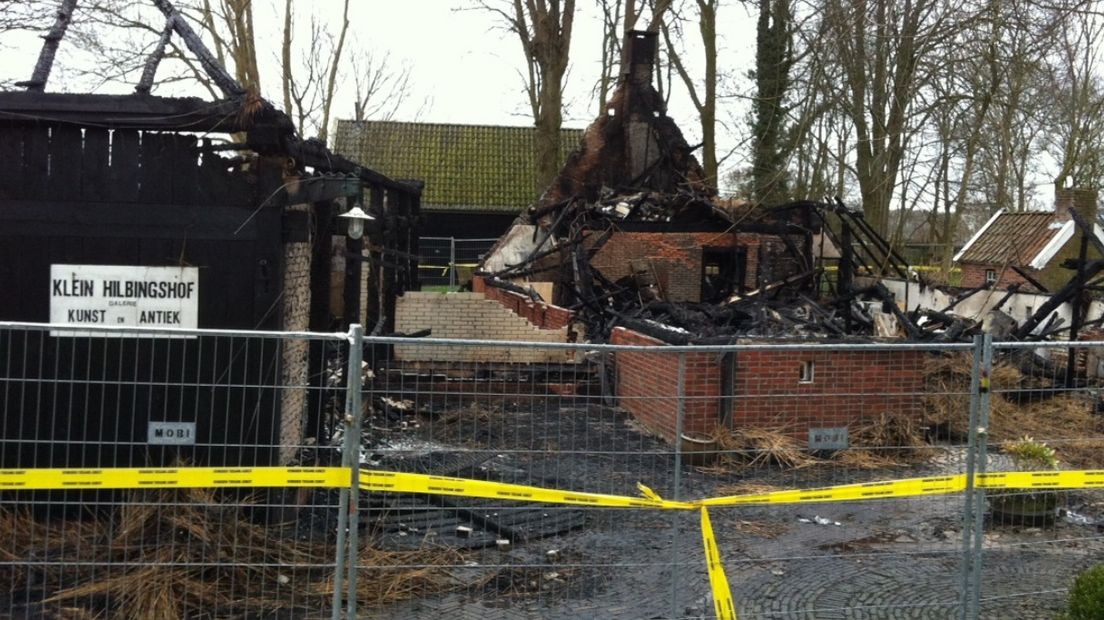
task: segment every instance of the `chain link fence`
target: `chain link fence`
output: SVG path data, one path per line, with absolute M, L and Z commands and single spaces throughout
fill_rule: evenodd
M 96 486 L 111 486 L 113 468 L 163 468 L 169 474 L 200 466 L 213 467 L 216 477 L 232 481 L 258 466 L 302 467 L 340 464 L 341 454 L 335 446 L 344 402 L 343 335 L 193 331 L 58 329 L 34 325 L 0 325 L 0 467 L 6 472 L 64 467 L 69 475 L 105 474 Z M 84 489 L 76 484 L 56 490 L 14 491 L 0 483 L 0 608 L 14 618 L 124 618 L 133 619 L 271 617 L 280 613 L 308 617 L 325 613 L 332 607 L 339 497 L 338 489 L 249 487 Z
M 992 393 L 988 409 L 986 462 L 990 471 L 1104 469 L 1104 422 L 1101 417 L 1104 392 L 1104 343 L 1098 342 L 1043 342 L 1035 343 L 992 343 Z M 989 508 L 981 551 L 980 609 L 983 617 L 997 617 L 1005 609 L 1027 609 L 1023 616 L 1054 617 L 1047 611 L 1061 606 L 1072 576 L 1100 562 L 1104 548 L 1104 495 L 1094 489 L 1061 490 L 1035 489 L 1028 491 L 987 490 L 985 500 Z
M 460 287 L 470 282 L 472 274 L 485 254 L 499 239 L 475 239 L 448 237 L 420 237 L 419 241 L 420 267 L 420 277 L 423 285 L 432 286 L 448 286 L 454 288 Z
M 666 499 L 687 500 L 910 478 L 938 480 L 958 474 L 1098 468 L 1104 343 L 958 344 L 749 344 L 703 347 L 513 343 L 473 340 L 366 338 L 358 326 L 348 334 L 112 333 L 112 337 L 51 335 L 48 326 L 0 325 L 1 467 L 333 466 L 430 475 L 443 486 L 455 478 L 638 498 L 641 483 Z M 253 614 L 300 618 L 712 618 L 713 606 L 696 511 L 570 505 L 441 494 L 357 491 L 344 488 L 264 488 L 109 491 L 0 491 L 0 602 L 7 609 L 75 617 L 246 617 Z M 1097 490 L 1009 492 L 971 486 L 964 493 L 862 500 L 712 507 L 711 520 L 740 618 L 1051 618 L 1059 611 L 1073 576 L 1100 558 L 1104 500 Z M 182 431 L 195 423 L 193 444 L 156 443 L 155 429 Z

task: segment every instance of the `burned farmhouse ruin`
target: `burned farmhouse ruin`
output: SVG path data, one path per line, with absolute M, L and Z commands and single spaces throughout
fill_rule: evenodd
M 608 342 L 614 326 L 624 326 L 674 344 L 732 342 L 736 337 L 843 338 L 854 336 L 896 336 L 897 324 L 909 327 L 913 338 L 920 335 L 913 324 L 896 309 L 892 295 L 878 284 L 860 285 L 856 278 L 887 267 L 907 277 L 906 264 L 856 213 L 840 203 L 801 202 L 772 207 L 719 199 L 652 84 L 655 33 L 637 32 L 629 36 L 629 65 L 607 109 L 590 127 L 552 185 L 522 215 L 482 262 L 478 286 L 503 289 L 572 311 L 585 332 L 580 337 L 596 342 Z

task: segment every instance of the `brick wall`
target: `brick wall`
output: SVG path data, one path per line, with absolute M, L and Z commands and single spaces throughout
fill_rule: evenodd
M 494 300 L 540 329 L 559 329 L 569 326 L 574 316 L 573 312 L 565 308 L 533 300 L 523 295 L 492 286 L 482 285 L 482 278 L 476 276 L 480 283 L 479 290 L 490 300 Z
M 619 405 L 650 430 L 670 441 L 676 437 L 678 378 L 678 355 L 658 352 L 618 352 L 614 361 L 617 380 L 617 393 Z M 717 354 L 701 353 L 688 353 L 684 376 L 685 395 L 683 432 L 708 433 L 716 428 L 719 418 L 719 399 L 721 392 L 721 377 Z M 663 342 L 621 327 L 613 329 L 610 344 L 654 346 L 661 350 Z
M 805 443 L 808 428 L 856 425 L 888 411 L 921 418 L 925 353 L 913 351 L 817 351 L 814 344 L 809 350 L 743 351 L 735 353 L 732 408 L 732 425 L 783 428 Z M 677 355 L 659 352 L 619 352 L 616 358 L 618 403 L 646 427 L 669 440 L 675 437 L 678 367 Z M 684 431 L 709 434 L 722 420 L 722 363 L 720 353 L 688 353 L 685 374 Z M 655 346 L 661 349 L 661 341 L 623 328 L 616 328 L 611 337 L 612 344 Z M 812 362 L 812 382 L 801 382 L 801 364 Z
M 485 297 L 484 293 L 451 293 L 407 292 L 396 300 L 396 330 L 405 334 L 431 328 L 432 337 L 562 343 L 568 340 L 568 328 L 564 326 L 556 329 L 541 329 L 496 301 Z M 395 347 L 395 357 L 402 361 L 439 361 L 529 363 L 554 363 L 574 361 L 574 351 L 527 348 L 477 347 L 414 345 L 400 345 Z
M 997 288 L 1005 289 L 1013 284 L 1021 284 L 1021 291 L 1035 290 L 1018 272 L 1008 267 L 1002 271 L 1003 265 L 972 263 L 961 263 L 962 281 L 961 286 L 965 288 L 975 288 L 986 284 L 986 270 L 993 270 L 998 277 Z M 1037 270 L 1029 268 L 1022 268 L 1038 280 L 1040 274 Z
M 818 351 L 813 348 L 808 350 L 744 351 L 736 353 L 733 424 L 739 426 L 786 427 L 804 441 L 808 427 L 834 427 L 860 424 L 865 420 L 871 420 L 886 412 L 906 415 L 918 419 L 922 418 L 923 368 L 927 354 L 919 351 Z M 812 363 L 812 381 L 801 382 L 802 363 Z
M 759 235 L 750 233 L 729 233 L 707 232 L 681 233 L 619 232 L 613 234 L 592 258 L 590 265 L 612 281 L 631 275 L 631 260 L 650 259 L 656 272 L 658 283 L 666 298 L 673 301 L 699 301 L 701 293 L 702 267 L 702 247 L 747 247 L 745 287 L 753 290 L 757 285 Z

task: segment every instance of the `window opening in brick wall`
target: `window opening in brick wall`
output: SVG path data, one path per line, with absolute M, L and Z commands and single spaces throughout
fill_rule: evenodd
M 987 269 L 985 272 L 985 280 L 988 285 L 997 281 L 996 272 L 992 269 Z
M 718 303 L 723 301 L 733 294 L 743 292 L 744 277 L 746 270 L 746 248 L 718 247 L 702 247 L 701 301 L 708 303 Z
M 1025 309 L 1025 315 L 1024 317 L 1026 321 L 1026 319 L 1030 319 L 1033 315 L 1034 311 L 1032 306 L 1026 306 Z
M 813 383 L 815 374 L 815 363 L 812 361 L 804 361 L 800 363 L 799 379 L 799 383 Z

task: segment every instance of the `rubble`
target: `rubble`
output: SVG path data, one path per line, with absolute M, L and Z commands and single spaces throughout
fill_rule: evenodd
M 484 259 L 477 274 L 485 286 L 496 287 L 573 310 L 591 341 L 606 341 L 613 328 L 620 325 L 674 344 L 731 342 L 738 337 L 836 338 L 886 336 L 901 329 L 908 338 L 922 338 L 926 332 L 898 309 L 892 295 L 881 284 L 858 285 L 859 277 L 887 270 L 908 277 L 907 265 L 857 212 L 839 202 L 800 201 L 772 208 L 717 199 L 687 143 L 651 83 L 654 34 L 633 33 L 625 74 L 606 111 L 587 129 L 581 143 L 541 198 L 522 214 Z M 544 299 L 537 290 L 552 291 L 550 299 Z
M 607 342 L 614 328 L 621 326 L 671 344 L 727 344 L 742 339 L 847 339 L 899 338 L 924 342 L 960 342 L 986 330 L 999 339 L 1036 340 L 1077 337 L 1080 330 L 1104 320 L 1086 321 L 1086 292 L 1097 288 L 1104 261 L 1087 258 L 1084 247 L 1090 244 L 1104 256 L 1104 245 L 1077 213 L 1071 214 L 1085 239 L 1080 258 L 1065 261 L 1075 275 L 1020 323 L 1006 311 L 1020 286 L 997 292 L 992 283 L 966 290 L 945 289 L 954 299 L 942 308 L 910 307 L 908 283 L 918 283 L 922 291 L 932 287 L 863 219 L 863 214 L 840 201 L 800 201 L 774 207 L 719 199 L 652 84 L 655 34 L 635 32 L 628 36 L 626 62 L 621 81 L 605 112 L 593 122 L 555 180 L 484 258 L 476 275 L 482 286 L 495 287 L 572 310 L 591 342 Z M 955 313 L 959 305 L 981 293 L 1001 296 L 982 317 Z M 906 283 L 902 300 L 886 287 L 886 275 Z M 1067 302 L 1073 307 L 1073 321 L 1061 320 L 1054 311 Z

